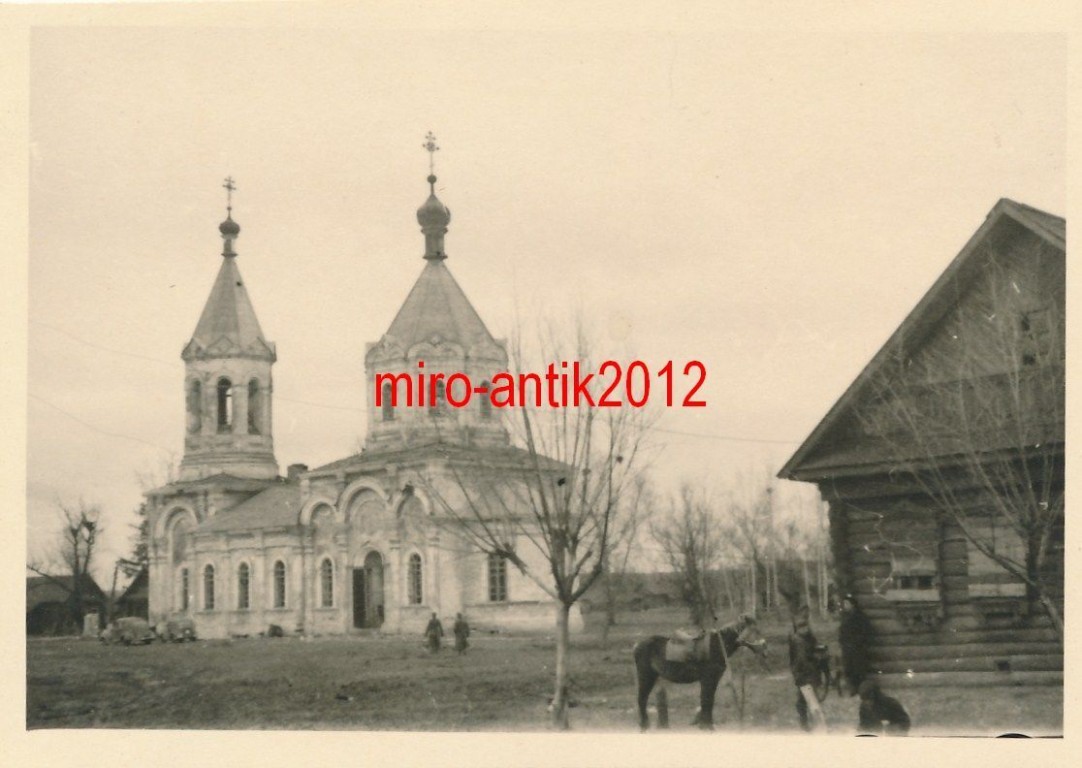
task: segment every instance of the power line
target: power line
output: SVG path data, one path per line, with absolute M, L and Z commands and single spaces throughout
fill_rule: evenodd
M 167 449 L 157 444 L 133 436 L 120 433 L 110 432 L 88 422 L 45 399 L 32 393 L 28 393 L 29 397 L 42 403 L 50 407 L 94 432 L 116 438 L 126 439 L 156 448 L 156 449 L 169 452 Z
M 657 427 L 652 427 L 653 431 L 684 436 L 707 439 L 713 439 L 725 441 L 747 443 L 775 444 L 794 445 L 798 444 L 802 441 L 796 440 L 786 440 L 763 438 L 755 438 L 720 434 L 687 432 L 678 430 L 668 429 Z

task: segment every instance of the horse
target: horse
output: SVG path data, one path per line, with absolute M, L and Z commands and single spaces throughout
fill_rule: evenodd
M 663 681 L 682 684 L 700 683 L 700 708 L 693 723 L 706 730 L 713 729 L 713 708 L 716 689 L 727 667 L 728 658 L 742 647 L 747 647 L 760 657 L 766 653 L 766 641 L 760 632 L 753 616 L 744 614 L 734 622 L 723 627 L 691 637 L 678 635 L 673 637 L 655 635 L 636 644 L 633 651 L 638 685 L 638 704 L 641 731 L 649 728 L 647 709 L 649 695 L 660 678 L 663 682 L 657 691 L 658 727 L 668 728 L 667 695 Z

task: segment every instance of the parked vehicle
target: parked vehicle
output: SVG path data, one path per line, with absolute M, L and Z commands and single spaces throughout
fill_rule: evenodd
M 149 643 L 156 639 L 156 635 L 146 620 L 136 617 L 123 617 L 115 620 L 105 629 L 101 633 L 99 637 L 102 642 L 107 644 L 120 643 L 127 645 Z
M 182 618 L 173 619 L 160 623 L 156 627 L 157 635 L 164 642 L 172 642 L 195 641 L 197 637 L 194 621 L 188 617 L 180 617 Z

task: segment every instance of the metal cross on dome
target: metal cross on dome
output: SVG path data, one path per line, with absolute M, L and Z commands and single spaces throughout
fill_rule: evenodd
M 434 134 L 430 130 L 425 137 L 426 141 L 422 146 L 430 153 L 430 174 L 434 173 L 434 153 L 440 149 L 436 142 L 437 140 Z
M 230 176 L 225 179 L 225 183 L 221 186 L 227 190 L 227 210 L 231 212 L 231 202 L 232 192 L 236 190 L 236 187 L 234 181 L 231 176 Z

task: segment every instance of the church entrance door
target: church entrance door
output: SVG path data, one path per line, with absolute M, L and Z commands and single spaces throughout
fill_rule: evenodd
M 373 551 L 366 556 L 363 568 L 353 569 L 353 603 L 354 619 L 353 623 L 355 628 L 380 628 L 385 618 L 384 599 L 384 572 L 382 558 L 379 553 Z

